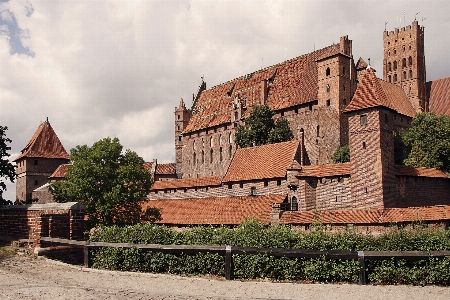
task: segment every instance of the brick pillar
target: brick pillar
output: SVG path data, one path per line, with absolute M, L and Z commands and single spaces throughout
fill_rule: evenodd
M 84 240 L 84 218 L 85 214 L 84 211 L 79 211 L 69 210 L 70 222 L 70 239 L 73 240 Z

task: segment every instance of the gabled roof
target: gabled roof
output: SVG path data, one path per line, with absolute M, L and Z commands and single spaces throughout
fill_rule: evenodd
M 267 145 L 237 149 L 224 178 L 222 182 L 230 182 L 256 180 L 276 178 L 282 178 L 286 176 L 286 173 L 296 156 L 299 146 L 299 141 L 297 140 Z
M 58 167 L 52 174 L 49 178 L 51 179 L 64 178 L 65 178 L 66 175 L 71 164 L 61 164 L 63 165 L 59 165 Z
M 427 82 L 427 89 L 429 97 L 429 111 L 437 114 L 441 114 L 450 115 L 450 77 L 441 79 Z
M 306 103 L 317 100 L 318 90 L 318 74 L 317 61 L 324 58 L 340 53 L 340 45 L 336 44 L 313 52 L 249 74 L 232 80 L 203 91 L 200 96 L 193 110 L 193 114 L 183 133 L 191 132 L 231 122 L 231 105 L 235 97 L 246 99 L 247 115 L 254 105 L 262 104 L 261 99 L 262 80 L 270 80 L 266 104 L 273 110 L 278 110 Z
M 156 166 L 155 174 L 158 175 L 175 175 L 176 173 L 176 164 L 174 163 L 167 163 L 163 164 L 157 163 Z M 147 169 L 151 172 L 153 167 L 153 162 L 144 162 L 143 167 Z
M 156 181 L 153 185 L 151 189 L 152 190 L 176 189 L 181 188 L 205 187 L 214 186 L 220 186 L 222 182 L 220 177 L 217 176 L 213 177 L 191 178 L 180 179 L 176 179 L 163 181 Z
M 25 157 L 44 158 L 53 158 L 70 159 L 69 155 L 66 151 L 52 127 L 48 121 L 42 122 L 28 143 L 21 152 L 22 152 L 14 161 L 18 160 Z
M 319 177 L 319 178 L 331 176 L 335 176 L 350 175 L 350 163 L 343 163 L 341 164 L 334 164 L 319 166 L 318 165 L 302 166 L 301 170 L 297 176 L 298 177 Z
M 191 199 L 173 200 L 152 200 L 144 202 L 142 205 L 144 209 L 148 207 L 155 207 L 159 209 L 163 220 L 155 222 L 160 224 L 175 225 L 194 225 L 198 224 L 209 225 L 238 225 L 247 218 L 253 217 L 266 224 L 270 224 L 270 214 L 272 210 L 271 203 L 282 203 L 285 199 L 287 194 L 279 194 L 277 195 L 253 196 Z
M 364 69 L 368 67 L 368 64 L 360 57 L 357 62 L 356 67 L 357 71 L 358 70 Z
M 385 107 L 393 110 L 400 114 L 411 117 L 415 117 L 416 115 L 415 110 L 402 88 L 396 85 L 389 83 L 377 78 L 373 69 L 369 67 L 365 71 L 354 95 L 351 101 L 344 111 L 344 112 L 348 112 L 377 107 Z
M 447 178 L 447 176 L 445 172 L 437 169 L 429 168 L 419 168 L 407 166 L 400 165 L 396 165 L 395 168 L 395 175 L 406 176 L 413 176 L 426 177 L 443 178 Z
M 387 209 L 361 210 L 346 210 L 320 211 L 284 212 L 280 220 L 280 224 L 310 224 L 314 223 L 335 224 L 383 224 L 404 222 L 425 221 L 437 221 L 450 220 L 450 206 L 432 206 L 428 207 L 391 208 Z

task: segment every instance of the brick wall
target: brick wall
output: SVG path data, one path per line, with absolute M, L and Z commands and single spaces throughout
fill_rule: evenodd
M 18 205 L 0 206 L 0 235 L 20 239 L 32 239 L 34 246 L 40 246 L 40 236 L 63 238 L 77 240 L 84 240 L 84 207 L 80 204 L 73 201 L 68 203 L 37 204 L 27 205 Z
M 413 177 L 407 176 L 396 176 L 397 179 L 396 184 L 396 200 L 395 207 L 409 207 L 422 206 L 445 205 L 450 205 L 450 179 L 448 178 Z

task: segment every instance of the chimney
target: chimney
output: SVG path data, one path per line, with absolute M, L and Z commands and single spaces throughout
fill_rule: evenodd
M 153 159 L 152 167 L 151 172 L 151 174 L 155 174 L 156 173 L 157 159 Z
M 266 105 L 267 98 L 268 94 L 268 86 L 266 78 L 261 81 L 261 105 Z

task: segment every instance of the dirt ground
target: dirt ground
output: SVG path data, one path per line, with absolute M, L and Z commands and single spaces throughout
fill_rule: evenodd
M 309 299 L 313 300 L 326 299 L 353 299 L 357 300 L 386 299 L 406 299 L 410 300 L 421 299 L 446 300 L 450 299 L 450 288 L 431 286 L 422 287 L 408 286 L 362 286 L 351 284 L 308 284 L 261 282 L 250 281 L 246 282 L 192 277 L 97 270 L 70 265 L 40 257 L 25 255 L 0 254 L 0 299 L 159 299 L 202 299 Z

